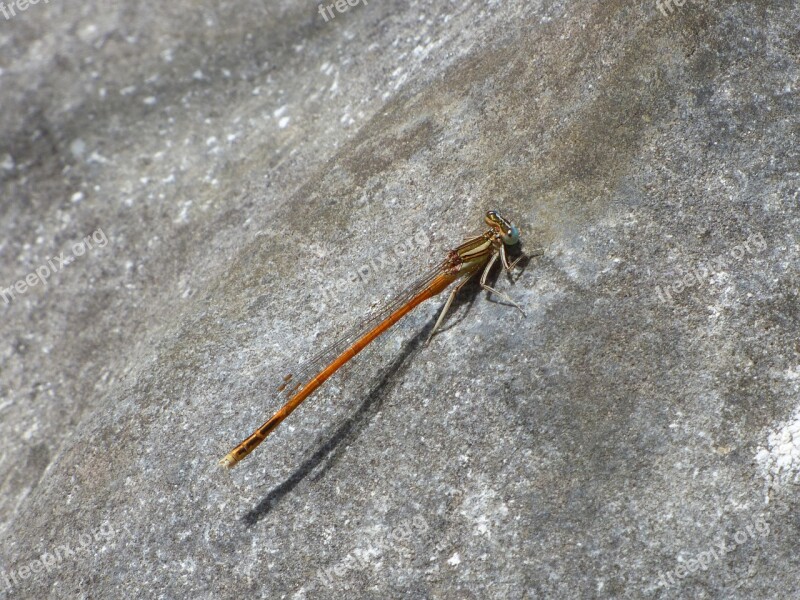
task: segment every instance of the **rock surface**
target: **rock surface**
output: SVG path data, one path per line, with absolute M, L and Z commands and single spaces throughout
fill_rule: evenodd
M 267 2 L 68 3 L 51 0 L 0 19 L 0 258 L 0 422 L 0 598 L 794 598 L 800 586 L 798 495 L 800 491 L 800 309 L 798 304 L 800 9 L 794 1 L 716 2 L 431 2 L 374 0 L 324 18 L 313 3 L 282 0 Z M 483 224 L 482 213 L 498 207 L 521 225 L 526 249 L 546 249 L 512 279 L 498 275 L 496 285 L 525 307 L 527 318 L 473 286 L 466 289 L 442 332 L 423 346 L 444 298 L 426 303 L 333 378 L 234 471 L 222 471 L 216 461 L 278 407 L 272 391 L 281 375 Z

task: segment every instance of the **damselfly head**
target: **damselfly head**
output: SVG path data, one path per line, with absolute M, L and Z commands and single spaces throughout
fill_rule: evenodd
M 515 225 L 505 218 L 497 211 L 492 210 L 487 212 L 485 218 L 486 223 L 491 226 L 495 230 L 502 241 L 506 245 L 513 246 L 519 242 L 519 228 Z

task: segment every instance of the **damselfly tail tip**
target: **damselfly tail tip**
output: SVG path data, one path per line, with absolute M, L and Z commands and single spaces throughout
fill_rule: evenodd
M 228 469 L 229 469 L 236 465 L 240 460 L 235 456 L 233 451 L 232 451 L 219 461 L 220 465 Z

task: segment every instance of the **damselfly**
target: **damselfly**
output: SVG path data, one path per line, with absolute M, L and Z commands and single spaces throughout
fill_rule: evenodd
M 289 415 L 326 380 L 376 338 L 422 302 L 439 294 L 456 281 L 461 280 L 451 292 L 427 340 L 426 345 L 442 323 L 456 295 L 475 273 L 483 269 L 480 281 L 482 288 L 501 297 L 524 314 L 521 307 L 505 294 L 496 290 L 486 283 L 490 270 L 499 257 L 505 270 L 510 272 L 524 255 L 509 263 L 506 248 L 519 243 L 519 229 L 496 211 L 488 211 L 484 218 L 490 229 L 484 233 L 467 239 L 458 247 L 450 251 L 440 264 L 420 277 L 391 300 L 376 309 L 364 319 L 302 365 L 297 373 L 285 376 L 277 391 L 280 397 L 288 399 L 282 408 L 252 434 L 227 454 L 220 462 L 227 467 L 232 467 L 250 453 Z

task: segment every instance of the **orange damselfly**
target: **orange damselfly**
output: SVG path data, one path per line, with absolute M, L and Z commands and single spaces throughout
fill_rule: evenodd
M 376 338 L 422 302 L 436 296 L 458 280 L 462 280 L 451 292 L 428 338 L 426 344 L 442 323 L 457 293 L 483 267 L 480 284 L 483 288 L 501 297 L 525 315 L 520 306 L 503 293 L 489 286 L 486 282 L 490 270 L 499 257 L 505 270 L 510 272 L 524 255 L 509 263 L 506 248 L 519 243 L 519 229 L 496 211 L 488 211 L 484 218 L 490 229 L 484 233 L 467 239 L 459 246 L 449 252 L 444 260 L 434 268 L 420 277 L 384 305 L 376 309 L 364 319 L 302 365 L 297 373 L 285 376 L 277 391 L 281 397 L 288 398 L 285 404 L 267 421 L 226 455 L 220 462 L 227 467 L 232 467 L 250 453 L 288 416 L 325 381 Z

